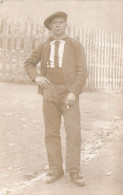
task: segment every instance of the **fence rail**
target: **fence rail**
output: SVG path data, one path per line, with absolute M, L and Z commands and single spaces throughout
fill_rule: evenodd
M 86 84 L 86 88 L 91 89 L 123 89 L 123 47 L 121 35 L 116 33 L 108 32 L 98 29 L 83 28 L 81 27 L 76 28 L 72 27 L 68 27 L 67 32 L 68 35 L 80 41 L 83 45 L 86 53 L 88 70 L 88 78 Z M 24 69 L 24 63 L 26 59 L 30 54 L 42 41 L 46 40 L 50 33 L 42 26 L 42 22 L 34 23 L 17 21 L 9 19 L 4 20 L 0 17 L 0 80 L 5 81 L 10 81 L 14 82 L 17 81 L 30 82 L 30 81 Z

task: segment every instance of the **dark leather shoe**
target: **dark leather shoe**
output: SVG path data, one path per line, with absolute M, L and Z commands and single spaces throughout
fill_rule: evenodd
M 57 170 L 54 170 L 50 171 L 47 175 L 47 182 L 46 180 L 47 184 L 55 182 L 57 180 L 64 175 L 64 172 L 62 171 L 60 171 L 56 169 Z
M 71 172 L 70 175 L 71 179 L 76 185 L 80 186 L 84 186 L 85 184 L 84 177 L 82 175 L 81 176 L 79 172 Z

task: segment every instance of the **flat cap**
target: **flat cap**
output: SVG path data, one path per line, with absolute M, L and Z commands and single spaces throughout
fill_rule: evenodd
M 49 25 L 53 19 L 58 17 L 63 18 L 67 21 L 67 14 L 65 12 L 59 11 L 57 12 L 55 12 L 55 13 L 51 15 L 47 18 L 44 20 L 44 25 L 47 29 L 51 30 L 49 26 Z

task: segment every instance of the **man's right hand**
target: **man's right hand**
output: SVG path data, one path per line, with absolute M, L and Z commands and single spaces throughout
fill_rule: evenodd
M 45 88 L 49 87 L 49 86 L 51 83 L 47 78 L 42 76 L 39 76 L 35 78 L 35 82 L 39 84 L 40 86 Z

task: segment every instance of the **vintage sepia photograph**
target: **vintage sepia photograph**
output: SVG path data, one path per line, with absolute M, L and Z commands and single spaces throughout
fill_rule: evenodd
M 79 0 L 0 0 L 0 195 L 123 195 L 123 85 L 123 1 L 111 0 L 107 1 L 99 0 L 95 1 Z

